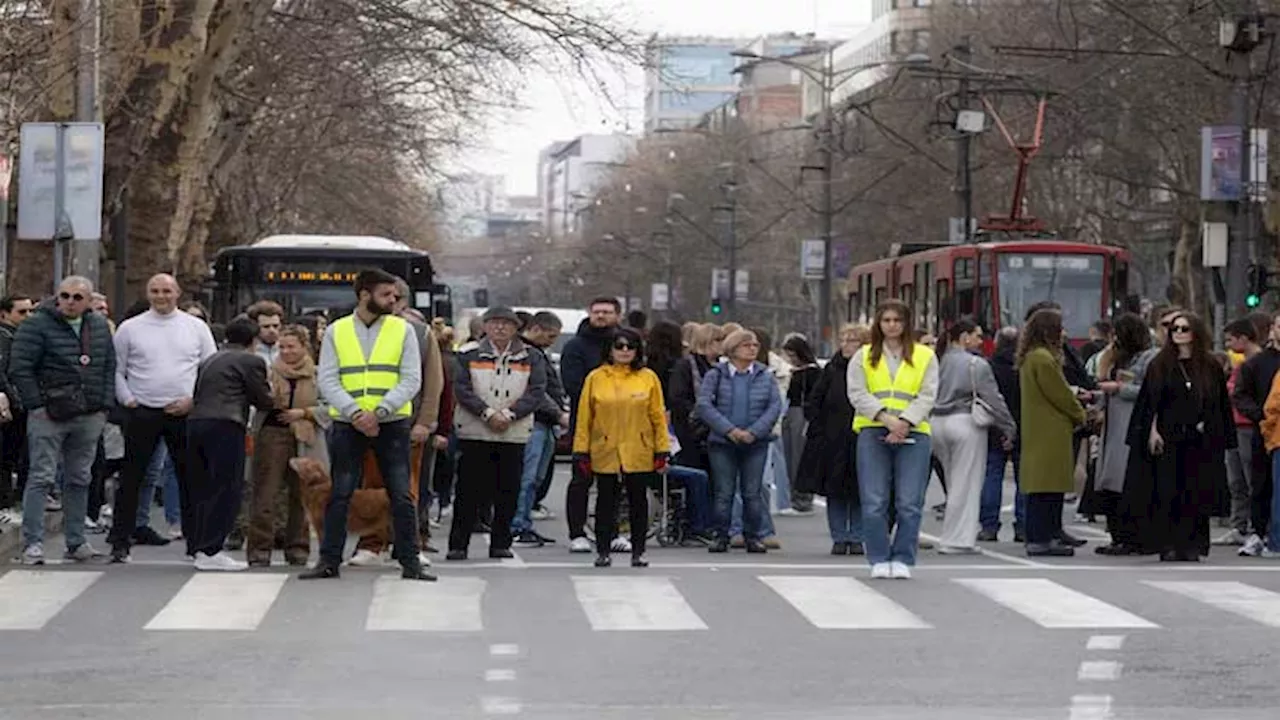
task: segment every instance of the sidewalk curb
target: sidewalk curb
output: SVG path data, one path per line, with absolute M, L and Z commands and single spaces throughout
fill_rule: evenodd
M 9 531 L 0 534 L 0 566 L 11 564 L 17 564 L 21 550 L 21 527 L 14 527 Z M 45 512 L 45 521 L 46 535 L 61 534 L 63 523 L 63 515 L 61 511 Z

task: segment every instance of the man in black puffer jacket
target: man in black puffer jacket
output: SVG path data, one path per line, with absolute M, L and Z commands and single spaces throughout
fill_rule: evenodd
M 587 375 L 601 364 L 607 349 L 612 342 L 620 318 L 621 306 L 615 298 L 599 297 L 590 303 L 588 320 L 578 328 L 577 334 L 565 346 L 561 356 L 560 369 L 564 388 L 570 398 L 570 437 L 576 426 L 578 403 Z M 566 510 L 571 552 L 592 552 L 594 548 L 585 535 L 589 491 L 592 481 L 590 476 L 582 477 L 575 469 L 566 494 Z
M 30 452 L 30 473 L 23 497 L 23 564 L 43 565 L 44 506 L 61 464 L 64 476 L 63 505 L 65 515 L 66 559 L 82 562 L 99 555 L 83 537 L 92 466 L 108 410 L 114 405 L 116 360 L 110 328 L 105 317 L 91 311 L 93 285 L 87 278 L 72 275 L 61 282 L 55 301 L 43 304 L 19 328 L 11 347 L 8 375 L 28 415 L 27 433 Z

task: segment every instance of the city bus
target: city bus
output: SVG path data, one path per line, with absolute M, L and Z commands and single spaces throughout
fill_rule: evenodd
M 279 303 L 290 318 L 314 311 L 323 311 L 333 318 L 349 313 L 355 304 L 353 281 L 361 270 L 379 268 L 404 279 L 410 287 L 409 303 L 428 318 L 441 317 L 451 320 L 452 312 L 450 293 L 447 286 L 436 284 L 429 254 L 392 239 L 371 236 L 299 235 L 273 235 L 249 245 L 224 248 L 217 253 L 213 262 L 211 280 L 206 289 L 206 299 L 213 322 L 227 322 L 255 301 L 270 300 Z
M 1039 301 L 1055 301 L 1063 307 L 1064 326 L 1072 343 L 1086 342 L 1092 322 L 1118 314 L 1127 298 L 1130 254 L 1121 248 L 1093 244 L 1047 240 L 1020 240 L 957 245 L 924 243 L 894 246 L 889 257 L 852 268 L 846 289 L 848 317 L 854 322 L 871 323 L 877 303 L 894 296 L 912 308 L 916 328 L 934 333 L 944 332 L 956 318 L 971 316 L 991 335 L 1004 326 L 1021 324 L 1027 309 Z

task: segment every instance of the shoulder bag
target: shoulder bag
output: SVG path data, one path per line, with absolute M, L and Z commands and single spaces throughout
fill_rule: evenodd
M 975 358 L 970 358 L 968 368 L 971 385 L 971 416 L 975 425 L 980 428 L 989 428 L 995 424 L 995 414 L 989 403 L 981 398 L 977 393 L 975 364 L 980 361 Z

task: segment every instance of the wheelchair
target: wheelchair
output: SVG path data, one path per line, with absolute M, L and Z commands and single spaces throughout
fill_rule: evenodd
M 678 547 L 693 544 L 693 534 L 690 528 L 686 488 L 683 482 L 672 478 L 669 470 L 651 479 L 648 485 L 648 503 L 649 511 L 647 539 L 656 541 L 660 547 Z M 629 500 L 625 493 L 620 493 L 617 536 L 630 538 L 629 511 Z M 594 541 L 595 531 L 595 508 L 597 493 L 593 484 L 589 501 L 589 511 L 586 529 Z

